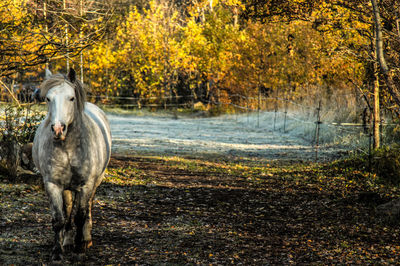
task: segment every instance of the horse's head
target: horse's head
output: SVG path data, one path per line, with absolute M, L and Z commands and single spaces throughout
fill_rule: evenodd
M 45 98 L 48 106 L 48 117 L 50 120 L 50 127 L 55 140 L 65 140 L 69 127 L 83 109 L 84 102 L 84 92 L 82 86 L 76 79 L 75 70 L 71 69 L 66 78 L 60 74 L 48 76 L 41 86 L 41 96 Z

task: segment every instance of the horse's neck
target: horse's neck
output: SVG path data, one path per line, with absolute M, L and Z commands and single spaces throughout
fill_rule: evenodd
M 71 139 L 71 141 L 76 141 L 77 139 L 81 139 L 86 133 L 87 132 L 85 123 L 84 122 L 84 113 L 83 113 L 75 116 L 74 121 L 70 124 L 69 129 L 69 139 Z

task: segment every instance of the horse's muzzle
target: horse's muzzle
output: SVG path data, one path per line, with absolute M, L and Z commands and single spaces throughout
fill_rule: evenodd
M 59 140 L 65 140 L 66 126 L 64 123 L 56 122 L 56 123 L 51 125 L 51 129 L 54 135 L 54 139 Z

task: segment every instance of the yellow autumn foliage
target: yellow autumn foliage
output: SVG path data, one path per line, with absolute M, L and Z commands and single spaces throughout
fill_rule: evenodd
M 237 101 L 234 95 L 257 96 L 261 87 L 270 93 L 289 94 L 293 97 L 301 97 L 313 90 L 316 94 L 322 91 L 354 91 L 354 84 L 361 87 L 366 81 L 367 69 L 369 62 L 371 40 L 367 37 L 371 30 L 371 18 L 368 13 L 356 12 L 333 1 L 318 1 L 310 12 L 304 15 L 308 19 L 297 19 L 287 15 L 289 10 L 299 15 L 311 0 L 294 0 L 287 4 L 288 10 L 283 10 L 279 3 L 264 4 L 262 12 L 271 18 L 264 20 L 243 16 L 252 12 L 247 2 L 237 0 L 202 0 L 188 3 L 178 8 L 168 1 L 152 0 L 138 8 L 130 3 L 129 8 L 118 9 L 112 18 L 94 17 L 75 18 L 76 12 L 71 15 L 60 13 L 61 20 L 54 22 L 49 18 L 50 31 L 46 34 L 43 21 L 25 25 L 26 33 L 22 31 L 14 34 L 11 39 L 27 54 L 17 60 L 29 62 L 34 61 L 39 49 L 47 56 L 53 56 L 50 60 L 52 68 L 65 72 L 65 56 L 68 49 L 71 63 L 76 69 L 79 64 L 79 47 L 84 47 L 83 55 L 85 79 L 96 95 L 140 97 L 144 101 L 158 104 L 179 96 L 185 96 L 192 101 L 219 101 L 218 97 L 224 97 L 226 101 Z M 0 9 L 1 21 L 29 21 L 28 16 L 36 2 L 25 0 L 3 0 L 4 7 Z M 70 20 L 69 47 L 65 47 L 64 20 Z M 87 36 L 97 32 L 105 32 L 89 44 L 85 38 L 81 39 L 80 34 Z M 0 30 L 0 37 L 11 38 Z M 368 11 L 368 6 L 356 7 Z

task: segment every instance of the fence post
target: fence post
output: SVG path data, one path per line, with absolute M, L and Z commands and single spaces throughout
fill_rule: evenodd
M 278 104 L 278 100 L 276 96 L 275 98 L 274 113 L 274 127 L 273 125 L 274 132 L 276 129 L 276 120 L 277 114 Z
M 259 128 L 259 124 L 260 108 L 261 93 L 260 86 L 258 86 L 258 102 L 257 113 L 258 111 L 257 116 L 257 128 Z
M 235 114 L 236 122 L 238 122 L 238 115 L 240 114 L 237 114 L 241 111 L 240 108 L 236 107 L 236 104 L 233 105 L 235 109 Z M 236 103 L 240 106 L 240 102 L 241 103 L 240 99 L 235 102 Z
M 249 100 L 247 96 L 246 99 L 246 105 L 247 119 L 247 125 L 249 125 Z
M 288 105 L 288 100 L 287 98 L 283 99 L 285 100 L 285 104 L 284 119 L 284 123 L 283 132 L 286 133 L 286 123 L 287 119 Z
M 321 102 L 321 100 L 320 100 L 318 105 L 317 112 L 317 121 L 314 123 L 316 123 L 315 140 L 315 161 L 318 161 L 318 155 L 319 143 L 320 125 L 322 122 L 320 120 Z
M 384 125 L 383 121 L 384 123 L 383 119 L 380 119 L 380 144 L 382 146 L 384 146 L 384 140 L 385 132 L 384 130 L 386 129 L 386 125 Z
M 369 178 L 371 177 L 372 165 L 372 144 L 373 132 L 370 131 L 369 134 L 369 141 L 368 158 L 368 172 Z

